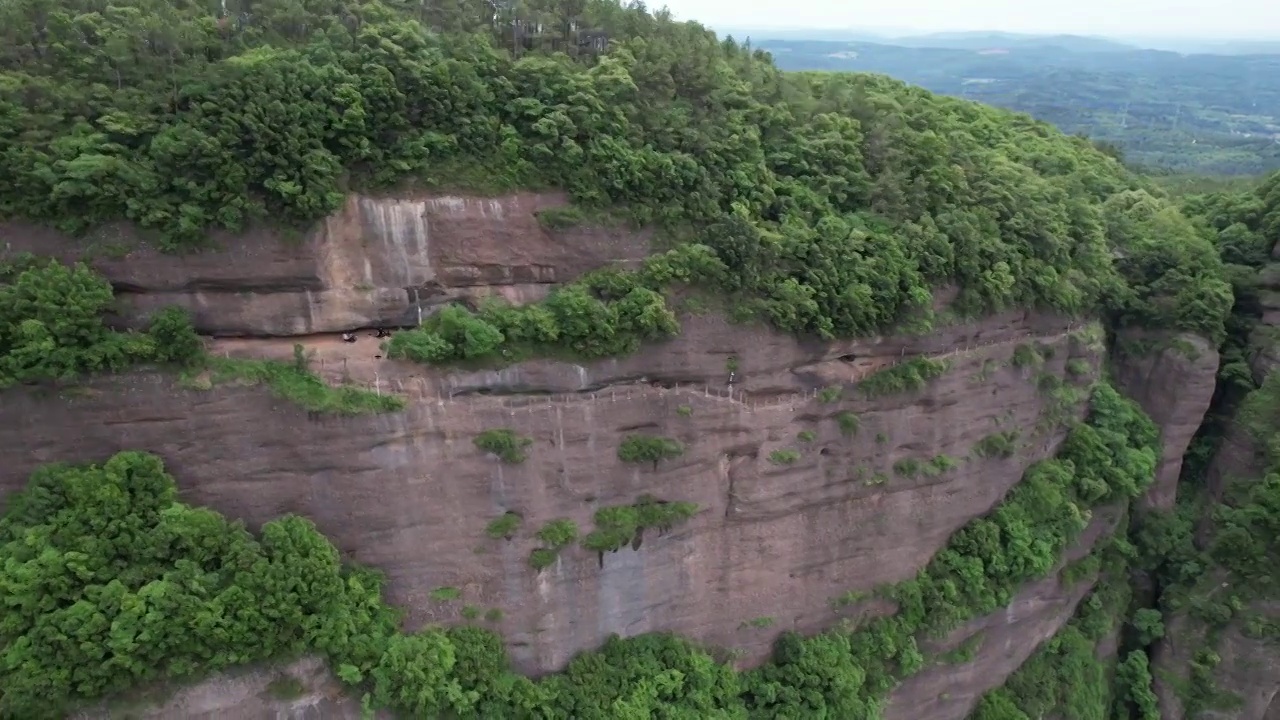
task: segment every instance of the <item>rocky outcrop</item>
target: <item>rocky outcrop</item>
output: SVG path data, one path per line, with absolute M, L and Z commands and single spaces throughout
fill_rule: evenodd
M 967 646 L 975 647 L 971 661 L 954 664 L 938 660 L 916 675 L 908 678 L 892 692 L 885 714 L 885 720 L 964 720 L 976 706 L 983 694 L 999 687 L 1035 653 L 1040 644 L 1050 639 L 1071 619 L 1077 606 L 1093 587 L 1095 577 L 1068 583 L 1057 573 L 1024 587 L 1004 610 L 966 623 L 943 640 L 922 648 L 927 657 L 945 657 L 945 653 Z M 1099 509 L 1075 545 L 1064 554 L 1063 565 L 1084 557 L 1113 532 L 1124 508 Z
M 71 720 L 114 720 L 118 718 L 131 718 L 135 720 L 226 720 L 363 720 L 359 698 L 350 696 L 346 689 L 331 673 L 322 658 L 308 657 L 277 667 L 256 667 L 218 674 L 200 682 L 176 689 L 163 687 L 143 688 L 130 695 L 77 713 Z M 392 715 L 378 712 L 376 720 L 388 720 Z
M 1259 615 L 1280 622 L 1280 604 L 1257 600 L 1238 610 L 1237 619 L 1213 634 L 1204 623 L 1183 611 L 1166 618 L 1166 634 L 1151 650 L 1155 691 L 1163 720 L 1184 720 L 1187 715 L 1179 689 L 1187 684 L 1190 667 L 1200 650 L 1211 649 L 1222 661 L 1210 671 L 1215 690 L 1238 699 L 1239 704 L 1197 715 L 1204 720 L 1280 720 L 1280 652 L 1274 642 L 1246 636 L 1239 618 Z M 1207 507 L 1214 508 L 1233 483 L 1261 477 L 1265 469 L 1257 442 L 1241 423 L 1229 422 L 1206 473 Z M 1260 274 L 1262 321 L 1250 340 L 1254 348 L 1250 358 L 1254 381 L 1260 384 L 1280 363 L 1280 343 L 1276 342 L 1275 328 L 1280 325 L 1280 265 L 1273 264 Z M 1212 512 L 1204 512 L 1197 521 L 1196 541 L 1203 548 L 1211 544 L 1214 529 Z M 1231 592 L 1229 576 L 1222 569 L 1212 569 L 1204 584 L 1211 591 Z M 1180 383 L 1171 386 L 1181 390 L 1186 386 Z
M 26 252 L 88 262 L 117 287 L 121 324 L 138 327 L 155 310 L 173 304 L 189 309 L 200 332 L 215 335 L 285 336 L 344 331 L 361 327 L 416 324 L 419 310 L 427 312 L 447 299 L 500 292 L 514 300 L 538 299 L 552 284 L 569 281 L 585 271 L 613 263 L 636 262 L 649 253 L 649 233 L 595 225 L 549 230 L 539 222 L 537 213 L 567 204 L 562 194 L 521 193 L 497 198 L 442 196 L 379 198 L 351 194 L 341 209 L 303 235 L 263 229 L 241 234 L 214 233 L 206 251 L 181 255 L 163 253 L 128 225 L 101 227 L 89 238 L 70 238 L 46 228 L 13 222 L 0 223 L 0 254 Z
M 1187 334 L 1171 335 L 1129 330 L 1118 338 L 1113 368 L 1119 389 L 1139 404 L 1161 430 L 1161 452 L 1155 480 L 1144 499 L 1145 506 L 1161 510 L 1171 510 L 1176 500 L 1178 480 L 1186 450 L 1203 421 L 1213 397 L 1219 360 L 1218 351 L 1210 342 L 1198 336 Z

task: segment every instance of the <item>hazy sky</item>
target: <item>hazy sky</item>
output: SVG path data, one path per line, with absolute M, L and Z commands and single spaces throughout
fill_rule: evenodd
M 1280 40 L 1280 0 L 745 0 L 665 0 L 668 7 L 681 19 L 695 20 L 710 27 L 794 27 L 834 29 L 846 28 L 904 30 L 927 32 L 953 30 L 996 30 L 1013 32 L 1082 34 L 1116 36 L 1167 36 L 1209 38 L 1240 38 Z M 662 0 L 651 0 L 650 7 L 662 7 Z

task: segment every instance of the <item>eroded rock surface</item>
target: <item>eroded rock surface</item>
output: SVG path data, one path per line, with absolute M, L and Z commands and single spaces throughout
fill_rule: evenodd
M 390 198 L 350 195 L 342 209 L 303 235 L 264 230 L 237 235 L 215 233 L 208 251 L 181 255 L 162 253 L 127 225 L 102 228 L 88 238 L 69 238 L 50 229 L 16 222 L 0 222 L 0 254 L 23 252 L 88 262 L 114 284 L 119 294 L 121 323 L 140 326 L 154 310 L 173 304 L 189 309 L 200 332 L 217 335 L 284 336 L 346 331 L 352 328 L 415 323 L 419 306 L 427 311 L 448 298 L 499 293 L 518 301 L 539 298 L 554 283 L 563 283 L 595 267 L 636 262 L 649 254 L 649 233 L 589 225 L 549 231 L 539 223 L 537 212 L 566 205 L 565 195 L 522 193 L 496 198 L 430 195 Z
M 1171 510 L 1176 500 L 1178 480 L 1187 448 L 1202 423 L 1214 394 L 1219 358 L 1218 350 L 1204 338 L 1188 334 L 1170 335 L 1144 332 L 1128 332 L 1121 335 L 1114 369 L 1120 390 L 1139 404 L 1161 430 L 1161 452 L 1155 480 L 1144 498 L 1145 505 L 1160 510 Z M 1139 346 L 1141 352 L 1123 351 L 1126 343 Z
M 954 530 L 997 503 L 1030 463 L 1053 453 L 1061 431 L 1037 432 L 1046 408 L 1033 373 L 1006 365 L 1016 345 L 1033 337 L 1025 333 L 952 356 L 953 368 L 922 391 L 869 400 L 856 396 L 826 405 L 812 396 L 743 402 L 697 388 L 613 387 L 591 394 L 552 399 L 464 396 L 448 401 L 418 400 L 402 413 L 375 417 L 315 419 L 257 388 L 181 389 L 165 376 L 142 373 L 105 379 L 56 398 L 31 390 L 9 392 L 0 414 L 0 445 L 27 449 L 0 472 L 5 490 L 19 488 L 30 470 L 43 462 L 100 460 L 121 449 L 143 448 L 160 454 L 178 479 L 185 498 L 256 525 L 289 511 L 306 515 L 354 559 L 389 573 L 391 601 L 408 609 L 410 624 L 457 619 L 462 604 L 503 609 L 502 629 L 518 667 L 532 673 L 560 668 L 574 653 L 597 646 L 609 635 L 672 629 L 712 645 L 738 648 L 748 663 L 765 658 L 779 629 L 813 632 L 835 622 L 831 597 L 907 578 L 931 558 Z M 634 503 L 642 495 L 698 503 L 699 515 L 666 535 L 646 534 L 641 547 L 602 556 L 570 547 L 553 567 L 536 574 L 527 564 L 535 530 L 549 520 L 568 516 L 586 533 L 599 506 Z M 616 451 L 623 436 L 637 431 L 672 437 L 686 445 L 685 454 L 654 469 L 619 462 Z M 473 446 L 477 433 L 505 426 L 534 440 L 523 465 L 504 465 Z M 1060 375 L 1072 357 L 1099 358 L 1060 329 L 1038 338 L 1055 351 L 1044 371 Z M 1019 451 L 1009 459 L 979 459 L 971 450 L 986 435 L 1020 430 Z M 961 460 L 955 469 L 934 477 L 904 477 L 893 468 L 901 460 L 926 461 L 940 454 Z M 514 541 L 491 540 L 485 524 L 509 509 L 524 515 L 524 530 Z M 432 602 L 430 591 L 443 585 L 463 590 L 457 603 Z M 861 418 L 856 436 L 843 433 L 835 416 L 847 410 Z M 801 457 L 790 465 L 770 458 L 778 450 L 795 450 Z M 773 617 L 772 628 L 738 627 L 744 620 Z M 748 355 L 746 345 L 721 349 Z M 692 368 L 713 362 L 686 359 Z
M 0 445 L 23 449 L 0 467 L 0 502 L 41 463 L 101 461 L 121 449 L 143 449 L 160 455 L 178 480 L 184 501 L 212 507 L 253 527 L 290 511 L 310 518 L 350 558 L 389 575 L 389 601 L 408 610 L 408 626 L 461 620 L 463 606 L 502 610 L 501 630 L 517 669 L 532 673 L 550 672 L 608 637 L 668 629 L 738 653 L 744 666 L 765 660 L 779 631 L 817 632 L 860 609 L 833 610 L 832 597 L 909 578 L 964 524 L 994 508 L 1030 464 L 1055 453 L 1065 419 L 1082 414 L 1081 406 L 1059 407 L 1038 386 L 1042 372 L 1069 379 L 1066 364 L 1083 360 L 1094 378 L 1104 349 L 1070 320 L 1029 312 L 1012 312 L 930 333 L 820 344 L 708 315 L 684 317 L 682 334 L 628 357 L 577 364 L 537 360 L 491 371 L 438 371 L 385 359 L 374 338 L 345 344 L 332 333 L 363 326 L 409 324 L 447 299 L 499 294 L 517 302 L 540 298 L 553 286 L 607 263 L 633 263 L 650 252 L 647 233 L 595 227 L 547 231 L 536 213 L 566 203 L 562 195 L 524 194 L 495 199 L 430 196 L 383 199 L 352 196 L 341 211 L 294 241 L 264 233 L 214 238 L 220 249 L 189 256 L 162 255 L 121 227 L 104 230 L 87 243 L 17 224 L 0 225 L 1 249 L 87 259 L 117 285 L 122 324 L 138 326 L 153 309 L 173 303 L 190 309 L 218 355 L 292 359 L 294 343 L 302 344 L 320 376 L 404 395 L 410 402 L 402 413 L 356 418 L 315 417 L 257 387 L 193 389 L 161 373 L 138 372 L 65 387 L 8 390 L 0 407 Z M 928 668 L 893 693 L 891 717 L 957 720 L 1069 619 L 1089 583 L 1066 587 L 1053 577 L 1024 588 L 1009 609 L 972 622 L 930 652 L 940 652 L 978 632 L 985 638 L 972 663 Z M 278 671 L 260 670 L 221 676 L 186 689 L 146 717 L 355 718 L 356 710 L 313 659 L 287 669 L 305 683 L 305 694 L 285 701 L 267 692 Z M 1124 384 L 1163 428 L 1165 446 L 1153 504 L 1169 503 L 1181 456 L 1211 393 L 1216 353 L 1194 360 L 1171 354 L 1120 368 Z M 698 503 L 698 515 L 667 533 L 647 532 L 639 545 L 601 556 L 573 545 L 540 574 L 528 565 L 536 531 L 550 519 L 571 518 L 585 535 L 598 507 L 633 503 L 642 496 Z M 868 400 L 855 384 L 875 371 L 918 355 L 948 359 L 952 367 L 922 390 Z M 617 446 L 631 432 L 674 437 L 686 451 L 656 468 L 621 463 Z M 507 427 L 533 441 L 522 464 L 506 465 L 474 447 L 479 432 Z M 1004 459 L 978 457 L 973 447 L 989 434 L 1017 431 L 1017 452 Z M 489 539 L 484 527 L 507 510 L 522 514 L 524 527 L 512 541 Z M 1016 369 L 1009 361 L 1019 344 L 1047 347 L 1044 367 Z M 943 455 L 958 462 L 954 469 L 932 476 L 899 469 Z M 1111 527 L 1100 514 L 1079 552 Z M 821 402 L 820 387 L 848 386 L 837 402 Z M 458 601 L 433 601 L 433 589 L 459 588 Z M 840 426 L 841 412 L 858 417 L 855 434 Z M 731 358 L 737 382 L 726 386 Z M 1169 397 L 1169 382 L 1186 391 Z
M 201 682 L 171 690 L 164 688 L 144 688 L 134 697 L 124 698 L 78 712 L 71 720 L 114 720 L 121 717 L 137 720 L 330 720 L 363 720 L 359 698 L 349 696 L 345 688 L 332 674 L 321 658 L 307 657 L 280 667 L 273 668 L 257 667 L 217 674 Z M 377 713 L 377 720 L 388 720 L 392 715 Z

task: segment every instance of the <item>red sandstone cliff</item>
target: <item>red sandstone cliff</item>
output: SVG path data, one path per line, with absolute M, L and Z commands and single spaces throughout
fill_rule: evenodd
M 873 338 L 836 344 L 804 343 L 761 328 L 729 324 L 713 316 L 687 317 L 681 336 L 630 357 L 578 365 L 538 360 L 491 372 L 442 372 L 376 358 L 376 340 L 340 343 L 326 333 L 410 317 L 423 298 L 498 292 L 520 301 L 606 262 L 635 260 L 649 249 L 645 235 L 590 228 L 548 234 L 532 213 L 563 201 L 555 196 L 521 195 L 497 200 L 356 198 L 315 232 L 294 244 L 264 237 L 222 238 L 225 249 L 187 258 L 159 255 L 122 234 L 92 261 L 125 292 L 121 315 L 134 323 L 156 306 L 176 302 L 193 310 L 203 331 L 226 335 L 298 337 L 220 341 L 217 353 L 288 358 L 296 340 L 316 351 L 318 370 L 410 397 L 406 411 L 385 416 L 317 419 L 257 388 L 186 389 L 162 374 L 142 372 L 91 381 L 61 393 L 32 389 L 8 392 L 0 412 L 0 446 L 25 449 L 0 470 L 0 492 L 11 492 L 40 462 L 99 460 L 120 449 L 145 449 L 163 456 L 189 503 L 205 504 L 254 526 L 288 511 L 307 515 L 352 559 L 387 571 L 392 602 L 407 608 L 410 626 L 459 620 L 463 605 L 502 609 L 501 629 L 517 667 L 533 673 L 553 670 L 610 635 L 672 630 L 737 653 L 745 664 L 760 662 L 781 630 L 817 631 L 860 609 L 833 610 L 833 597 L 910 577 L 967 521 L 990 510 L 1032 462 L 1052 454 L 1061 436 L 1032 372 L 1008 363 L 1018 344 L 1040 342 L 1054 351 L 1043 370 L 1064 378 L 1066 362 L 1085 359 L 1096 374 L 1104 348 L 1067 320 L 1029 313 L 1011 313 L 917 337 Z M 893 718 L 960 719 L 1069 618 L 1089 584 L 1067 587 L 1051 578 L 1025 588 L 1011 608 L 959 629 L 940 649 L 980 632 L 986 638 L 969 664 L 930 667 L 895 691 L 888 711 Z M 698 516 L 663 536 L 647 534 L 641 546 L 602 557 L 573 546 L 541 574 L 528 567 L 533 532 L 548 520 L 568 516 L 587 532 L 595 509 L 647 496 L 698 503 Z M 1199 360 L 1120 364 L 1122 382 L 1165 429 L 1165 453 L 1152 502 L 1161 506 L 1211 390 L 1216 355 Z M 156 712 L 192 717 L 276 717 L 276 711 L 347 716 L 319 690 L 285 708 L 262 698 L 269 671 L 198 685 Z M 821 403 L 811 390 L 916 354 L 950 357 L 952 369 L 920 392 L 867 401 L 851 393 L 838 403 Z M 618 462 L 620 437 L 636 430 L 672 436 L 687 452 L 655 469 Z M 533 439 L 525 464 L 504 465 L 473 447 L 475 434 L 505 426 Z M 7 227 L 9 248 L 75 256 L 71 242 L 25 228 Z M 961 459 L 957 468 L 933 478 L 896 476 L 895 462 L 939 455 Z M 1008 459 L 981 459 L 971 450 L 987 434 L 1018 429 L 1020 449 Z M 484 526 L 509 509 L 524 516 L 524 531 L 512 542 L 489 539 Z M 834 417 L 845 410 L 861 417 L 857 435 L 842 434 Z M 725 396 L 727 358 L 738 358 L 736 396 Z M 430 592 L 445 585 L 463 591 L 457 602 L 432 601 Z M 779 466 L 768 457 L 780 448 L 801 452 L 798 462 Z M 1171 398 L 1164 390 L 1175 376 L 1191 390 Z M 1101 516 L 1080 552 L 1110 525 Z M 770 617 L 768 628 L 747 622 Z

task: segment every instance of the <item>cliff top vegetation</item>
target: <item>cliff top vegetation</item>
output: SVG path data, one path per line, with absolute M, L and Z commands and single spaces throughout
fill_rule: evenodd
M 952 310 L 966 316 L 1023 305 L 1223 338 L 1234 296 L 1209 223 L 1193 223 L 1153 187 L 1089 144 L 1020 115 L 949 99 L 878 76 L 780 72 L 767 54 L 715 36 L 699 25 L 607 0 L 565 0 L 512 4 L 329 0 L 199 3 L 144 0 L 29 0 L 0 8 L 0 214 L 82 233 L 114 220 L 133 222 L 175 251 L 198 247 L 213 227 L 234 231 L 268 218 L 306 226 L 334 210 L 347 190 L 565 188 L 577 204 L 661 227 L 674 246 L 634 272 L 599 271 L 530 308 L 451 309 L 417 334 L 401 333 L 401 354 L 428 361 L 484 358 L 510 342 L 566 345 L 579 354 L 615 354 L 678 330 L 661 292 L 675 282 L 714 287 L 784 330 L 827 338 L 873 333 L 928 314 L 938 286 L 958 289 Z M 1057 459 L 1037 464 L 994 512 L 965 526 L 916 578 L 880 592 L 898 614 L 810 638 L 784 634 L 770 664 L 741 675 L 685 642 L 662 635 L 611 643 L 539 683 L 509 673 L 499 637 L 473 627 L 400 634 L 375 574 L 341 567 L 337 553 L 304 519 L 286 517 L 255 536 L 214 513 L 182 505 L 158 458 L 130 452 L 97 467 L 52 466 L 39 472 L 0 523 L 0 585 L 10 602 L 0 621 L 0 716 L 36 718 L 136 685 L 304 651 L 324 653 L 343 680 L 367 692 L 366 703 L 414 713 L 490 717 L 876 717 L 888 689 L 925 663 L 917 641 L 1005 605 L 1022 584 L 1052 572 L 1098 508 L 1140 495 L 1156 467 L 1156 430 L 1131 404 L 1101 385 L 1088 421 L 1074 426 Z M 192 362 L 200 349 L 180 314 L 160 314 L 149 333 L 112 333 L 101 322 L 111 287 L 82 267 L 15 265 L 0 270 L 0 385 L 152 361 Z
M 111 221 L 130 220 L 175 248 L 201 244 L 211 227 L 235 231 L 263 217 L 307 225 L 335 209 L 347 189 L 416 186 L 490 191 L 547 186 L 567 188 L 575 202 L 664 227 L 676 241 L 695 239 L 716 256 L 703 281 L 744 298 L 747 308 L 786 330 L 830 338 L 874 332 L 929 312 L 933 288 L 948 284 L 960 288 L 952 309 L 962 315 L 1033 304 L 1073 315 L 1105 311 L 1120 322 L 1174 327 L 1218 337 L 1232 298 L 1213 245 L 1156 191 L 1086 142 L 1024 116 L 940 96 L 879 76 L 780 72 L 769 55 L 666 15 L 608 0 L 534 2 L 498 8 L 473 0 L 451 4 L 372 1 L 157 3 L 147 0 L 76 1 L 56 5 L 34 2 L 7 5 L 0 29 L 0 156 L 8 170 L 0 180 L 0 213 L 82 232 Z

